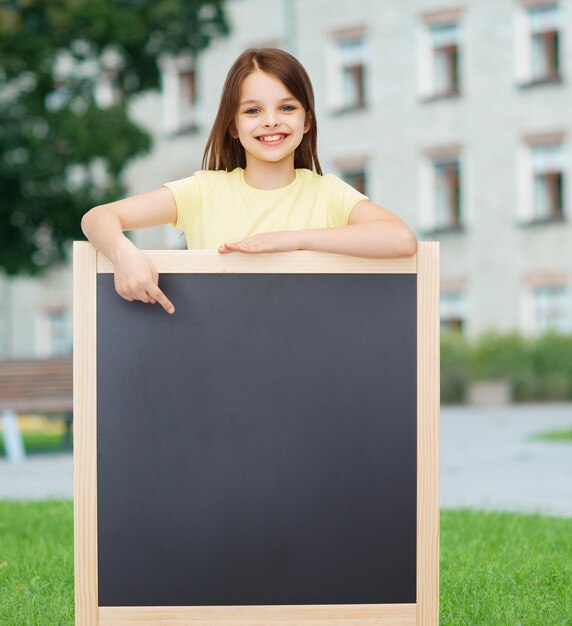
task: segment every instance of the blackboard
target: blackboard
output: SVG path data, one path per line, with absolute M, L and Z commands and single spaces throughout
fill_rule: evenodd
M 427 586 L 419 577 L 422 533 L 427 503 L 420 499 L 420 426 L 420 329 L 419 272 L 396 272 L 391 260 L 383 261 L 392 271 L 359 271 L 359 264 L 384 260 L 355 260 L 349 271 L 287 269 L 256 271 L 253 258 L 235 267 L 226 259 L 221 271 L 161 271 L 160 286 L 177 308 L 171 316 L 159 306 L 127 301 L 116 294 L 112 274 L 103 256 L 93 276 L 90 326 L 93 337 L 94 422 L 87 444 L 79 432 L 77 456 L 83 446 L 92 453 L 90 484 L 96 486 L 92 508 L 82 504 L 81 469 L 76 472 L 76 552 L 87 543 L 81 539 L 84 512 L 96 528 L 93 544 L 94 568 L 76 555 L 76 605 L 82 576 L 88 569 L 95 598 L 90 609 L 99 621 L 76 617 L 76 623 L 112 624 L 122 610 L 216 607 L 245 608 L 379 607 L 381 617 L 392 607 L 412 623 L 434 623 L 419 620 L 420 597 Z M 80 348 L 74 373 L 80 371 Z
M 100 606 L 308 604 L 416 602 L 416 275 L 174 274 L 162 276 L 161 287 L 176 306 L 176 314 L 168 316 L 161 307 L 123 300 L 115 291 L 112 274 L 98 275 L 98 534 Z

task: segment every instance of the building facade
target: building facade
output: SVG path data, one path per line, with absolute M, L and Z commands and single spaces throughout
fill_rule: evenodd
M 199 58 L 164 59 L 162 63 L 163 91 L 142 95 L 133 107 L 133 115 L 154 137 L 154 152 L 132 164 L 127 174 L 130 194 L 147 191 L 200 169 L 204 146 L 216 113 L 224 78 L 234 59 L 246 48 L 271 46 L 287 49 L 300 59 L 312 79 L 316 96 L 319 156 L 324 172 L 334 172 L 406 221 L 420 240 L 435 240 L 441 243 L 441 328 L 456 328 L 474 339 L 487 330 L 517 330 L 531 337 L 550 331 L 572 333 L 572 241 L 569 144 L 572 131 L 572 88 L 569 82 L 572 63 L 572 0 L 468 0 L 454 4 L 430 0 L 228 0 L 227 9 L 232 30 L 230 36 L 215 41 Z M 71 268 L 62 266 L 38 281 L 24 278 L 0 281 L 2 340 L 0 359 L 71 352 Z M 140 249 L 185 248 L 184 235 L 168 226 L 129 233 Z

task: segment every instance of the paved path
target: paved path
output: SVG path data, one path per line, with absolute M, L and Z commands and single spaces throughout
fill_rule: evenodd
M 72 453 L 62 453 L 36 454 L 28 456 L 22 463 L 9 463 L 4 458 L 0 459 L 0 499 L 68 499 L 73 497 L 73 464 Z
M 464 506 L 472 508 L 532 512 L 572 517 L 572 442 L 548 442 L 530 440 L 531 435 L 554 429 L 572 428 L 572 404 L 519 405 L 503 409 L 455 407 L 443 407 L 441 413 L 441 506 L 445 508 Z
M 457 407 L 443 407 L 441 413 L 441 505 L 446 508 L 465 506 L 472 508 L 533 512 L 572 517 L 572 443 L 531 441 L 529 437 L 533 434 L 556 428 L 572 428 L 572 404 L 542 405 L 537 404 L 496 409 Z M 26 499 L 71 498 L 73 494 L 73 475 L 72 454 L 33 455 L 20 464 L 10 464 L 0 458 L 0 499 Z

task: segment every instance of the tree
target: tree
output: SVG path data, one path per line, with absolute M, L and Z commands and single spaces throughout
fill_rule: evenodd
M 0 0 L 0 268 L 10 275 L 23 274 L 37 275 L 54 263 L 65 260 L 70 240 L 84 238 L 80 225 L 82 215 L 91 207 L 117 199 L 126 193 L 121 176 L 130 160 L 151 150 L 151 136 L 129 119 L 129 106 L 134 95 L 160 86 L 159 59 L 161 55 L 196 54 L 207 46 L 214 37 L 229 33 L 222 0 Z M 105 106 L 98 103 L 97 92 L 103 81 L 110 85 L 115 98 Z

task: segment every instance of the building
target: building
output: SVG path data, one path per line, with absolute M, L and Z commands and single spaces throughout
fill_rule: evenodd
M 336 173 L 405 220 L 422 240 L 441 241 L 441 327 L 456 328 L 474 339 L 487 330 L 518 330 L 531 337 L 551 330 L 572 333 L 572 241 L 569 144 L 572 131 L 572 91 L 569 74 L 572 63 L 572 0 L 467 0 L 458 4 L 433 0 L 228 0 L 227 9 L 232 30 L 230 37 L 217 40 L 193 63 L 190 58 L 163 60 L 163 92 L 142 95 L 133 108 L 134 117 L 148 128 L 155 140 L 154 153 L 133 163 L 127 174 L 130 193 L 141 193 L 199 170 L 203 149 L 216 112 L 224 78 L 232 62 L 246 47 L 283 47 L 297 56 L 308 70 L 316 91 L 320 159 L 324 170 Z M 71 350 L 71 268 L 53 270 L 42 282 L 24 278 L 0 282 L 2 339 L 0 357 L 41 356 Z M 133 241 L 142 248 L 184 248 L 184 235 L 168 226 L 132 233 Z

